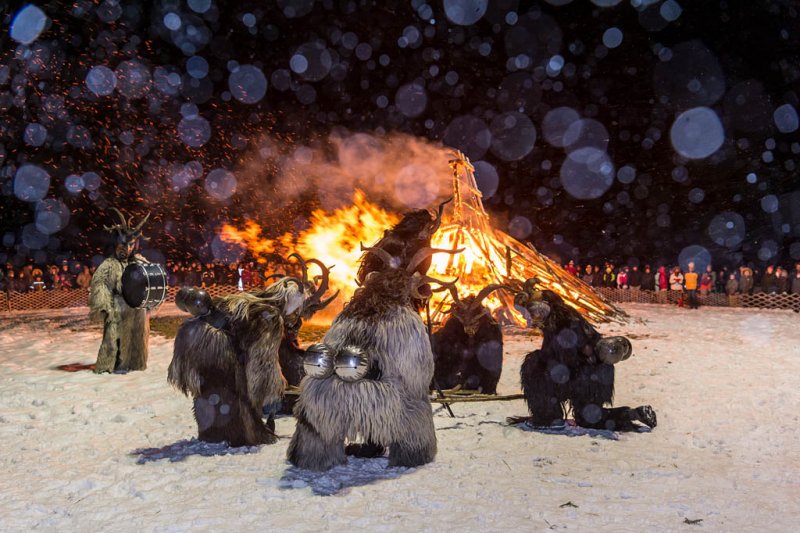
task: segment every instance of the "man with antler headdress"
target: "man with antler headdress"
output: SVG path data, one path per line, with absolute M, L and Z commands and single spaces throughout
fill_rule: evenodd
M 94 372 L 99 373 L 108 372 L 123 373 L 133 370 L 144 370 L 147 364 L 148 352 L 149 322 L 146 309 L 129 307 L 122 295 L 122 277 L 126 267 L 133 263 L 149 263 L 144 257 L 134 253 L 138 240 L 142 238 L 142 228 L 149 217 L 149 213 L 139 224 L 133 225 L 132 218 L 128 219 L 117 208 L 111 208 L 119 218 L 119 223 L 112 226 L 104 226 L 105 231 L 116 232 L 116 242 L 113 256 L 106 258 L 98 267 L 91 280 L 89 303 L 92 316 L 102 318 L 104 323 L 103 339 L 99 350 Z

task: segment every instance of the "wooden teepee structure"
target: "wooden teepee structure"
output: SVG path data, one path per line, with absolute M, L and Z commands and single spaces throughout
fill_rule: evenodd
M 451 255 L 440 254 L 435 256 L 429 273 L 439 277 L 458 277 L 461 291 L 466 289 L 476 292 L 490 283 L 501 283 L 517 287 L 527 278 L 538 277 L 540 285 L 561 295 L 564 301 L 596 323 L 623 318 L 625 313 L 593 291 L 591 287 L 566 271 L 531 245 L 526 246 L 507 234 L 493 228 L 483 206 L 482 195 L 475 182 L 474 168 L 463 153 L 457 151 L 450 163 L 453 174 L 453 194 L 452 211 L 445 214 L 444 222 L 432 240 L 434 246 L 448 249 L 465 248 L 463 253 Z M 496 314 L 509 321 L 523 324 L 524 320 L 513 307 L 513 296 L 506 291 L 497 291 L 486 301 Z M 442 292 L 432 303 L 432 319 L 437 322 L 450 302 L 449 292 Z

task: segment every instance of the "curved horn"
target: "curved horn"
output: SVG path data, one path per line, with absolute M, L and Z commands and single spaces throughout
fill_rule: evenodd
M 318 310 L 324 309 L 328 305 L 339 296 L 340 290 L 337 290 L 332 296 L 324 300 L 322 300 L 317 304 L 318 306 Z
M 397 259 L 390 254 L 386 250 L 376 247 L 364 247 L 362 242 L 360 246 L 362 252 L 367 252 L 375 254 L 378 257 L 388 266 L 392 268 L 397 268 Z
M 146 222 L 151 214 L 151 212 L 148 212 L 147 214 L 139 224 L 134 227 L 132 231 L 139 234 L 143 226 Z
M 438 210 L 435 218 L 433 222 L 433 232 L 435 232 L 439 227 L 441 223 L 441 220 L 444 208 L 445 205 L 453 200 L 453 197 L 451 197 L 439 204 Z
M 428 247 L 424 247 L 416 252 L 409 262 L 407 269 L 408 272 L 413 272 L 420 263 L 435 253 L 445 253 L 454 254 L 463 252 L 466 248 L 462 248 L 454 250 L 441 249 Z
M 121 231 L 127 233 L 130 229 L 128 223 L 123 214 L 120 210 L 114 207 L 109 208 L 114 211 L 118 216 L 121 222 L 122 223 L 111 226 L 104 226 L 105 231 Z
M 457 278 L 451 282 L 447 282 L 433 278 L 429 276 L 415 274 L 412 279 L 411 289 L 411 293 L 414 298 L 423 300 L 428 299 L 430 295 L 424 295 L 419 292 L 419 290 L 424 284 L 435 283 L 442 286 L 437 289 L 430 288 L 431 292 L 440 292 L 446 289 L 454 289 L 455 283 L 459 280 Z
M 447 289 L 454 288 L 456 283 L 459 279 L 457 276 L 454 280 L 449 282 L 437 279 L 423 274 L 420 278 L 424 283 L 434 283 L 438 284 Z
M 318 288 L 311 297 L 311 298 L 319 301 L 328 289 L 330 269 L 324 265 L 321 261 L 312 258 L 308 260 L 308 263 L 313 263 L 320 267 L 322 274 L 322 279 Z
M 473 301 L 472 305 L 477 306 L 481 305 L 483 300 L 490 294 L 494 291 L 500 289 L 512 290 L 509 286 L 501 284 L 490 284 L 483 288 L 477 295 Z
M 301 267 L 302 271 L 302 281 L 304 285 L 308 282 L 308 270 L 306 262 L 298 253 L 293 253 L 288 256 L 290 258 L 295 258 L 298 262 Z

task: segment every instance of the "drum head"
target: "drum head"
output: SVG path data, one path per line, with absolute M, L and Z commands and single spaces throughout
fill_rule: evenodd
M 130 307 L 137 308 L 141 306 L 145 299 L 147 292 L 148 281 L 146 272 L 142 265 L 138 264 L 130 264 L 125 269 L 122 276 L 122 295 L 125 301 Z

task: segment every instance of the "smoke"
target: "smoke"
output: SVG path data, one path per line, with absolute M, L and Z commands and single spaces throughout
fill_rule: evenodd
M 275 206 L 284 206 L 311 198 L 315 199 L 324 210 L 329 211 L 352 204 L 355 189 L 363 189 L 368 200 L 390 210 L 404 212 L 410 209 L 431 207 L 452 194 L 451 172 L 447 162 L 454 157 L 452 151 L 440 145 L 405 134 L 393 133 L 383 135 L 337 131 L 315 144 L 290 144 L 267 137 L 260 141 L 255 154 L 244 164 L 240 175 L 253 177 L 262 172 L 266 162 L 275 173 L 271 182 L 269 203 Z

